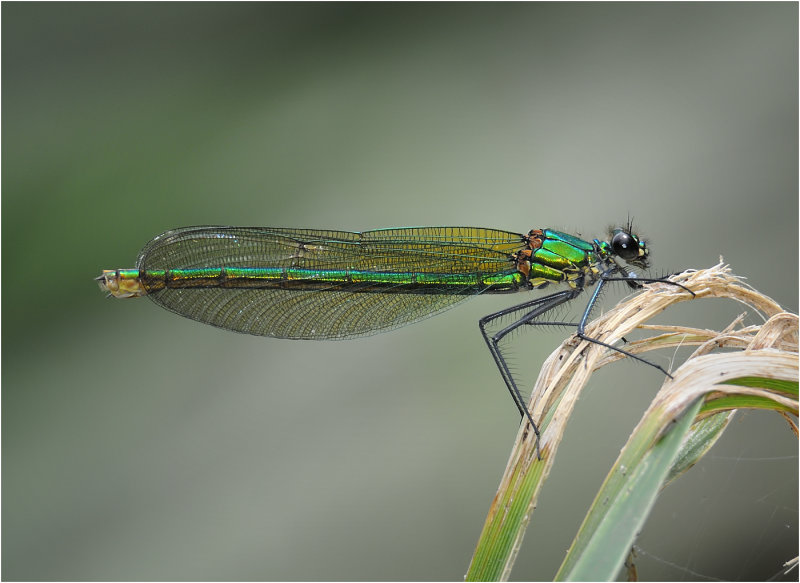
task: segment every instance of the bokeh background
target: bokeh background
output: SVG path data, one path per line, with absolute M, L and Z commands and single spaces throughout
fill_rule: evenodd
M 794 312 L 798 301 L 798 8 L 795 3 L 525 4 L 80 4 L 16 3 L 2 5 L 2 578 L 9 580 L 364 580 L 461 580 L 518 429 L 518 416 L 477 330 L 477 319 L 517 298 L 478 298 L 435 318 L 388 334 L 347 342 L 290 342 L 231 334 L 174 316 L 146 300 L 106 301 L 92 280 L 103 268 L 132 267 L 138 251 L 151 237 L 169 228 L 195 224 L 268 225 L 358 230 L 408 225 L 475 225 L 525 232 L 533 227 L 554 227 L 594 237 L 631 216 L 650 241 L 657 273 L 714 265 L 722 254 L 736 272 Z M 665 492 L 640 538 L 639 575 L 644 579 L 766 579 L 797 553 L 797 442 L 777 415 L 747 412 L 737 416 L 718 446 L 705 460 Z M 597 374 L 581 400 L 512 575 L 517 579 L 551 579 L 610 464 L 662 381 L 650 368 L 623 361 Z M 529 330 L 515 339 L 515 366 L 528 383 L 566 332 Z M 677 309 L 664 320 L 722 327 L 745 308 L 709 302 Z

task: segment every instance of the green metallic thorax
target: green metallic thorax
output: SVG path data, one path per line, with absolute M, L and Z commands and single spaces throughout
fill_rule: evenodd
M 585 276 L 594 279 L 598 273 L 597 264 L 601 259 L 594 244 L 565 233 L 547 229 L 539 231 L 533 231 L 529 234 L 530 242 L 530 266 L 529 281 L 532 287 L 541 287 L 551 282 L 565 282 L 574 287 L 580 287 Z

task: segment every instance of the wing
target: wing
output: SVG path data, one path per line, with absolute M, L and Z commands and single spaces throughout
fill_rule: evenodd
M 146 270 L 227 267 L 266 267 L 413 273 L 501 273 L 513 268 L 508 257 L 522 246 L 522 236 L 514 233 L 480 228 L 446 227 L 387 229 L 360 233 L 324 230 L 221 227 L 187 227 L 167 232 L 152 240 L 140 254 L 136 267 Z M 380 293 L 360 293 L 360 284 L 354 283 L 346 290 L 240 289 L 229 288 L 165 289 L 149 294 L 155 302 L 178 314 L 219 327 L 245 333 L 283 338 L 340 339 L 373 334 L 414 322 L 444 310 L 476 294 L 479 290 L 463 289 L 459 293 L 425 294 L 391 293 L 391 287 Z

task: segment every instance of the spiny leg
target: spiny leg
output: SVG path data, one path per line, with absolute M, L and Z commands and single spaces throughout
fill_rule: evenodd
M 691 294 L 694 298 L 696 295 L 694 292 L 682 284 L 678 282 L 673 281 L 666 277 L 654 278 L 640 277 L 632 274 L 626 277 L 612 277 L 608 274 L 614 272 L 609 272 L 604 276 L 600 277 L 601 281 L 623 281 L 633 288 L 641 288 L 643 283 L 663 283 L 679 287 Z
M 600 295 L 601 290 L 607 281 L 623 281 L 634 287 L 642 287 L 639 282 L 650 283 L 659 282 L 668 283 L 682 288 L 694 296 L 693 292 L 681 284 L 664 278 L 639 278 L 635 276 L 621 277 L 608 277 L 618 270 L 613 270 L 601 275 L 597 285 L 577 325 L 576 334 L 581 339 L 610 349 L 655 368 L 670 378 L 673 378 L 664 368 L 627 351 L 586 335 L 585 328 L 589 317 Z M 575 322 L 545 321 L 534 321 L 536 317 L 540 316 L 559 305 L 577 296 L 583 288 L 579 288 L 562 292 L 542 298 L 538 301 L 528 302 L 488 316 L 484 320 L 488 321 L 497 317 L 544 302 L 548 303 L 525 315 L 519 320 L 496 334 L 494 338 L 498 340 L 509 332 L 523 324 L 534 326 L 576 326 Z M 518 407 L 522 400 L 508 369 L 499 350 L 499 345 L 493 348 L 490 343 L 490 348 Z M 530 419 L 526 407 L 522 413 Z M 539 435 L 537 427 L 534 423 L 537 439 Z M 489 340 L 484 331 L 484 336 L 489 344 Z
M 479 320 L 479 327 L 495 362 L 508 389 L 521 415 L 529 421 L 536 436 L 537 459 L 541 459 L 539 444 L 540 433 L 537 425 L 532 418 L 499 346 L 499 342 L 512 331 L 523 325 L 530 324 L 531 321 L 558 306 L 576 297 L 583 290 L 579 289 L 569 289 L 527 302 L 487 315 Z M 521 318 L 490 336 L 486 329 L 486 325 L 499 318 L 529 309 Z M 559 322 L 548 322 L 543 325 L 574 325 L 573 323 Z
M 589 317 L 599 297 L 600 292 L 606 282 L 613 281 L 623 281 L 634 287 L 641 287 L 641 282 L 648 283 L 654 283 L 658 282 L 671 284 L 684 289 L 694 296 L 693 292 L 681 284 L 665 278 L 642 278 L 634 276 L 624 277 L 610 277 L 605 273 L 600 279 L 588 303 L 578 324 L 576 335 L 583 340 L 602 346 L 620 353 L 635 360 L 655 368 L 671 379 L 673 378 L 671 374 L 661 366 L 656 364 L 625 350 L 591 337 L 585 334 L 585 328 Z
M 522 325 L 543 326 L 576 326 L 575 322 L 549 321 L 533 321 L 547 312 L 579 295 L 584 288 L 580 287 L 559 292 L 514 306 L 485 316 L 479 322 L 480 329 L 494 360 L 511 395 L 522 416 L 530 422 L 537 437 L 537 457 L 541 459 L 538 439 L 540 435 L 538 427 L 533 420 L 500 349 L 499 342 L 508 334 Z M 576 335 L 582 339 L 618 352 L 657 369 L 667 376 L 672 377 L 664 368 L 629 352 L 585 335 L 586 323 L 597 300 L 604 283 L 608 281 L 624 281 L 632 287 L 641 287 L 641 283 L 663 282 L 683 288 L 694 296 L 693 292 L 681 284 L 665 278 L 641 278 L 631 275 L 624 277 L 609 277 L 619 271 L 615 269 L 600 276 L 597 286 L 589 301 L 577 326 Z M 527 309 L 531 310 L 517 320 L 490 337 L 485 326 L 495 320 Z

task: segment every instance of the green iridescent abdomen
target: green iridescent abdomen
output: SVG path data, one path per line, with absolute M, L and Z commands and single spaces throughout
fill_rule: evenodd
M 299 291 L 349 291 L 354 293 L 379 292 L 422 294 L 504 293 L 518 291 L 525 288 L 523 275 L 515 271 L 488 274 L 478 273 L 456 274 L 452 273 L 406 272 L 374 272 L 359 270 L 324 270 L 277 268 L 195 268 L 191 269 L 156 270 L 143 271 L 135 270 L 108 270 L 105 285 L 115 296 L 114 290 L 122 287 L 126 289 L 134 284 L 121 285 L 117 282 L 135 282 L 141 289 L 126 296 L 150 294 L 166 289 L 206 289 L 210 288 L 247 289 L 283 289 Z

